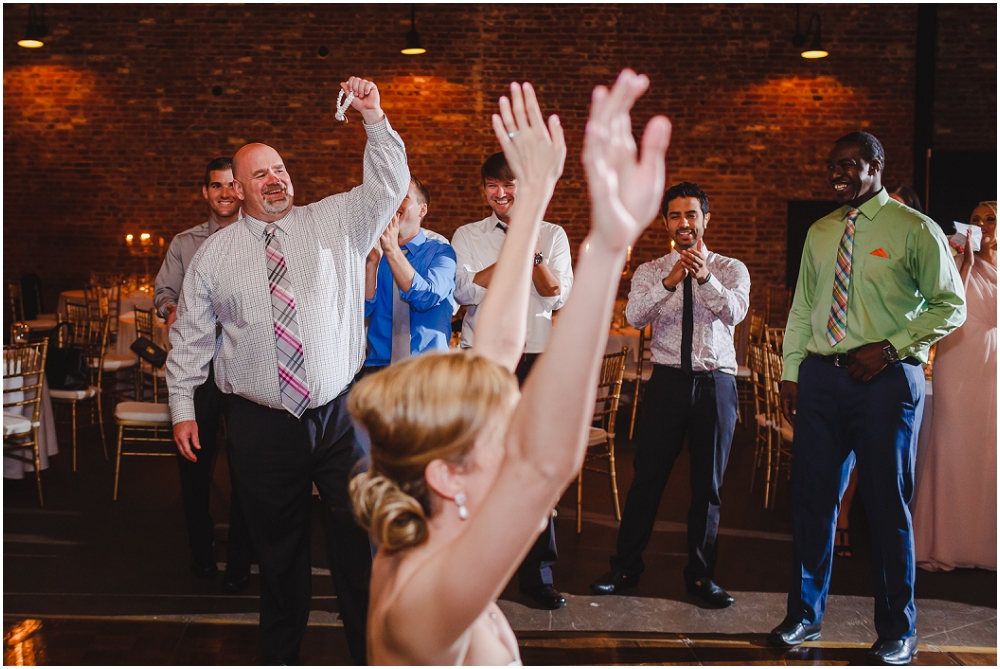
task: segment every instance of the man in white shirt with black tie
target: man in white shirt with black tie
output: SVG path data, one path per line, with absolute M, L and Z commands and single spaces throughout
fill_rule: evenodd
M 634 275 L 626 311 L 627 320 L 639 330 L 652 323 L 652 376 L 645 386 L 634 464 L 635 476 L 627 496 L 610 571 L 589 586 L 594 595 L 618 594 L 637 585 L 643 567 L 642 554 L 651 536 L 661 498 L 671 470 L 687 436 L 690 451 L 692 496 L 688 517 L 688 565 L 683 572 L 688 592 L 715 608 L 731 606 L 733 598 L 714 582 L 720 505 L 720 491 L 737 418 L 736 362 L 733 329 L 745 317 L 749 304 L 750 276 L 743 262 L 707 251 L 702 238 L 710 218 L 708 197 L 696 184 L 685 182 L 666 190 L 662 209 L 667 232 L 675 246 L 669 254 L 639 267 Z
M 457 259 L 457 267 L 454 297 L 459 304 L 468 305 L 463 321 L 460 348 L 472 347 L 477 310 L 488 290 L 494 267 L 506 237 L 506 231 L 515 202 L 517 185 L 503 153 L 496 153 L 486 160 L 480 170 L 486 200 L 493 212 L 485 219 L 462 226 L 454 234 L 452 243 Z M 572 261 L 566 232 L 559 226 L 543 220 L 537 242 L 530 295 L 525 351 L 514 373 L 522 385 L 532 366 L 548 341 L 552 328 L 552 313 L 566 303 L 573 282 Z M 557 558 L 554 524 L 550 519 L 549 526 L 540 536 L 518 570 L 519 588 L 544 608 L 555 609 L 566 606 L 566 600 L 553 586 L 551 567 Z

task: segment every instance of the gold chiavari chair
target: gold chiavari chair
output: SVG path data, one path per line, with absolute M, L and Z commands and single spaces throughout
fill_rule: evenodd
M 764 313 L 756 309 L 750 309 L 747 316 L 748 326 L 748 341 L 751 343 L 763 343 L 766 327 L 767 327 Z
M 628 347 L 623 347 L 619 353 L 608 354 L 603 357 L 598 383 L 598 396 L 596 400 L 592 426 L 589 433 L 588 447 L 583 466 L 578 474 L 577 485 L 577 533 L 582 532 L 582 513 L 583 471 L 588 470 L 609 475 L 616 520 L 621 520 L 621 515 L 616 476 L 615 457 L 615 438 L 616 420 Z M 607 460 L 607 468 L 599 468 L 589 463 L 595 463 Z
M 113 501 L 117 500 L 120 478 L 122 457 L 175 457 L 177 452 L 173 437 L 171 417 L 168 403 L 122 402 L 116 405 L 115 414 L 118 430 L 118 437 L 113 496 Z M 138 444 L 140 443 L 161 445 L 159 449 L 136 450 L 136 449 L 124 450 L 126 444 Z
M 750 373 L 748 380 L 752 390 L 753 412 L 755 431 L 755 440 L 753 464 L 751 475 L 750 490 L 754 490 L 757 471 L 765 464 L 769 467 L 772 441 L 772 412 L 767 384 L 766 356 L 764 346 L 759 343 L 749 343 L 747 350 L 747 360 Z
M 791 467 L 794 439 L 794 427 L 786 421 L 781 411 L 780 382 L 783 371 L 783 360 L 781 352 L 765 347 L 768 393 L 770 397 L 772 442 L 769 456 L 765 495 L 765 507 L 774 508 L 780 472 L 784 469 L 790 481 L 791 475 Z
M 104 363 L 108 345 L 108 318 L 104 316 L 89 320 L 88 327 L 82 340 L 74 339 L 75 346 L 83 348 L 90 377 L 88 387 L 81 390 L 50 389 L 50 395 L 54 405 L 68 405 L 71 410 L 72 452 L 72 466 L 74 473 L 77 469 L 78 404 L 84 403 L 90 410 L 90 426 L 99 425 L 105 461 L 109 459 L 107 450 L 101 398 L 105 367 Z
M 651 337 L 652 326 L 651 324 L 640 330 L 639 341 L 637 352 L 637 364 L 635 372 L 626 372 L 624 380 L 634 384 L 633 390 L 631 415 L 629 433 L 629 439 L 633 438 L 637 412 L 642 396 L 642 387 L 650 379 L 653 369 L 653 365 L 651 357 Z
M 22 322 L 28 326 L 29 334 L 34 339 L 39 339 L 48 335 L 58 324 L 57 320 L 44 314 L 39 314 L 38 318 L 29 320 L 25 319 L 25 314 L 20 285 L 16 282 L 8 282 L 8 297 L 12 323 Z
M 48 344 L 48 339 L 35 343 L 13 346 L 3 346 L 3 426 L 4 430 L 3 443 L 4 457 L 11 457 L 31 464 L 35 471 L 40 506 L 44 506 L 44 501 L 40 476 L 41 471 L 39 429 L 45 366 Z M 31 452 L 30 460 L 25 451 Z
M 158 390 L 161 383 L 165 386 L 165 368 L 154 368 L 150 363 L 140 359 L 138 363 L 138 369 L 139 377 L 137 398 L 145 398 L 146 383 L 148 379 L 151 386 L 154 404 L 158 402 Z M 154 341 L 154 333 L 155 321 L 154 311 L 134 308 L 135 324 L 137 337 L 145 337 L 150 341 Z

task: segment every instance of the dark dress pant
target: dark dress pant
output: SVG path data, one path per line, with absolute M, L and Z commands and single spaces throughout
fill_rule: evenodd
M 545 585 L 553 585 L 552 566 L 558 558 L 555 533 L 554 519 L 549 517 L 548 526 L 537 538 L 527 555 L 518 569 L 518 581 L 520 589 L 535 589 Z M 515 369 L 515 375 L 521 387 L 540 354 L 531 354 L 525 353 Z
M 194 398 L 195 411 L 201 449 L 194 451 L 198 461 L 192 463 L 178 453 L 177 458 L 181 486 L 183 507 L 189 536 L 189 542 L 194 561 L 200 565 L 216 563 L 213 548 L 214 524 L 209 512 L 211 483 L 217 449 L 217 435 L 222 413 L 223 395 L 214 382 L 213 368 L 210 364 L 207 381 L 195 391 Z M 249 572 L 252 559 L 252 550 L 236 488 L 233 484 L 230 466 L 231 496 L 227 554 L 227 570 L 239 575 Z M 230 451 L 227 447 L 227 457 Z
M 914 635 L 916 612 L 913 595 L 915 561 L 909 505 L 913 493 L 915 456 L 926 385 L 922 368 L 913 358 L 887 367 L 866 383 L 853 383 L 845 370 L 818 356 L 807 356 L 800 366 L 793 452 L 791 505 L 794 544 L 793 577 L 787 608 L 788 616 L 811 624 L 820 622 L 824 613 L 831 575 L 835 525 L 842 495 L 848 483 L 852 467 L 857 467 L 859 488 L 871 529 L 875 596 L 875 626 L 880 639 L 899 640 Z
M 267 408 L 236 395 L 229 396 L 226 415 L 232 449 L 233 473 L 260 568 L 261 586 L 260 639 L 263 663 L 297 664 L 300 642 L 307 626 L 311 601 L 311 556 L 310 525 L 313 482 L 319 490 L 332 577 L 336 588 L 339 611 L 354 661 L 365 662 L 366 654 L 365 633 L 372 557 L 367 534 L 354 520 L 347 486 L 357 463 L 367 456 L 358 443 L 347 408 L 347 391 L 326 405 L 308 410 L 298 419 L 285 410 Z
M 688 564 L 683 573 L 688 584 L 704 578 L 713 578 L 717 555 L 717 538 L 720 514 L 720 491 L 733 437 L 737 415 L 737 394 L 735 376 L 720 371 L 685 373 L 674 367 L 656 365 L 644 391 L 643 408 L 638 428 L 636 455 L 634 461 L 635 476 L 627 496 L 617 541 L 617 554 L 611 558 L 611 568 L 634 577 L 644 570 L 642 554 L 650 539 L 663 492 L 673 466 L 687 437 L 690 456 L 690 482 L 692 493 L 687 522 Z

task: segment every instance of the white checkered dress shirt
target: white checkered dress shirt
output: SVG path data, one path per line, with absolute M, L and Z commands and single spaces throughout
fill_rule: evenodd
M 366 343 L 363 328 L 365 259 L 407 193 L 409 178 L 404 143 L 386 120 L 365 128 L 369 136 L 364 155 L 364 184 L 293 211 L 275 223 L 295 295 L 311 400 L 309 408 L 319 407 L 333 400 L 347 387 L 364 360 Z M 246 217 L 211 236 L 198 251 L 185 277 L 178 307 L 178 318 L 170 332 L 171 349 L 166 366 L 173 423 L 195 419 L 193 393 L 206 380 L 210 362 L 215 356 L 215 382 L 224 393 L 233 393 L 270 408 L 282 409 L 264 239 L 265 223 Z M 222 326 L 221 336 L 216 339 L 216 322 Z
M 733 337 L 735 326 L 745 318 L 749 304 L 750 278 L 747 268 L 741 261 L 709 252 L 706 265 L 713 276 L 703 286 L 693 281 L 693 307 L 694 325 L 692 347 L 692 367 L 694 371 L 720 371 L 734 375 L 738 370 Z M 663 286 L 662 281 L 680 259 L 680 254 L 674 249 L 670 254 L 641 265 L 633 275 L 625 316 L 633 327 L 641 329 L 652 322 L 651 358 L 657 364 L 680 368 L 684 291 L 682 282 L 672 293 Z

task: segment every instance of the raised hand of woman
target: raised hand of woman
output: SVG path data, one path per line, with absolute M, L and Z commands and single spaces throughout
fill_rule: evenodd
M 518 189 L 538 189 L 540 195 L 546 198 L 550 197 L 563 170 L 566 154 L 566 148 L 562 126 L 556 115 L 550 116 L 546 125 L 533 88 L 528 82 L 521 84 L 514 82 L 510 85 L 511 97 L 502 96 L 499 101 L 499 114 L 492 115 L 492 125 L 512 171 L 518 181 Z
M 640 157 L 632 133 L 630 111 L 635 102 L 649 87 L 649 78 L 627 69 L 622 71 L 612 89 L 599 85 L 593 91 L 590 117 L 586 129 L 583 154 L 592 204 L 592 231 L 610 250 L 622 251 L 635 240 L 655 216 L 661 203 L 665 177 L 665 154 L 669 144 L 671 124 L 665 116 L 656 116 L 649 121 L 643 134 Z

